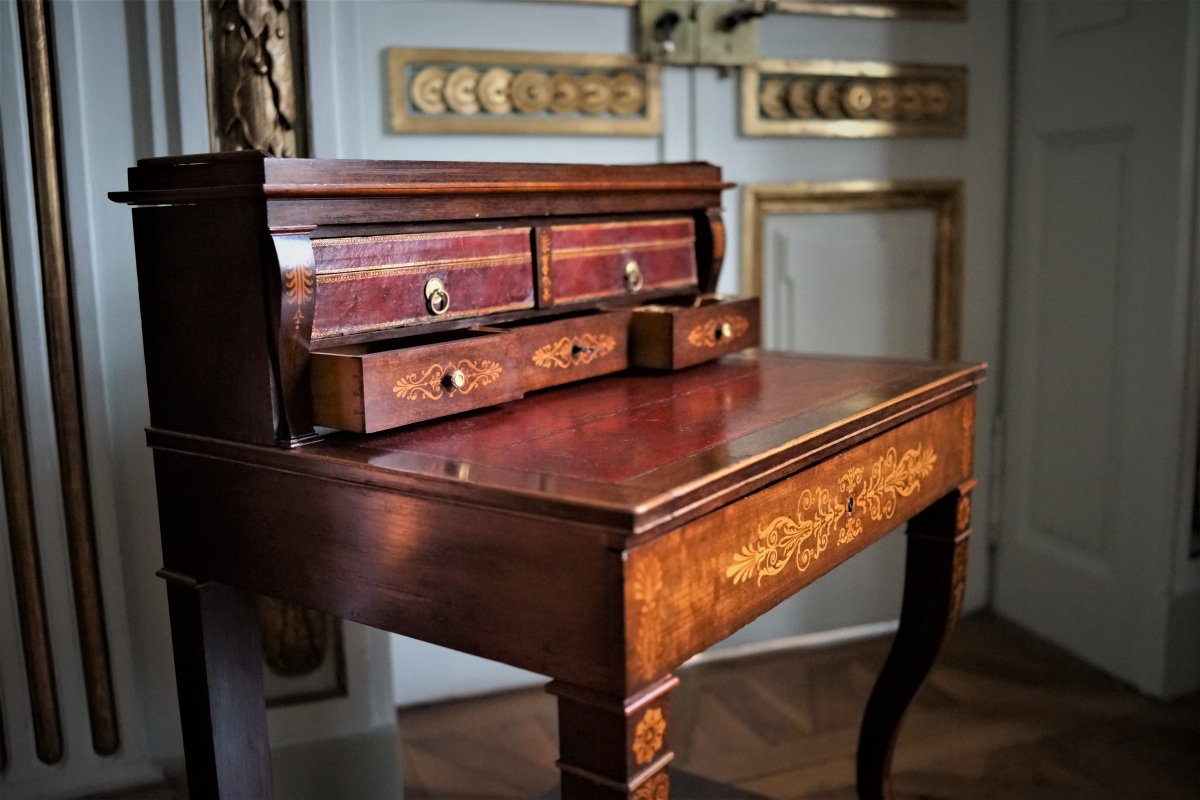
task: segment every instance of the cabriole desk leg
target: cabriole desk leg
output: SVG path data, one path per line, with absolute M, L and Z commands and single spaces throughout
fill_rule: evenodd
M 261 644 L 254 609 L 254 597 L 248 592 L 213 582 L 200 582 L 164 569 L 158 574 L 167 581 L 173 647 L 190 799 L 195 800 L 272 797 L 267 725 L 263 691 Z
M 667 800 L 669 793 L 668 763 L 675 757 L 668 744 L 669 711 L 668 694 L 680 681 L 674 675 L 667 675 L 636 695 L 625 698 L 609 696 L 556 681 L 550 683 L 546 690 L 558 697 L 561 787 L 563 800 L 583 798 L 601 798 L 617 800 Z
M 908 524 L 905 583 L 899 628 L 888 656 L 867 703 L 860 734 L 857 758 L 857 784 L 861 800 L 878 800 L 893 797 L 890 774 L 892 756 L 899 729 L 905 712 L 930 670 L 941 648 L 951 637 L 961 608 L 965 586 L 972 481 L 959 487 L 913 518 Z

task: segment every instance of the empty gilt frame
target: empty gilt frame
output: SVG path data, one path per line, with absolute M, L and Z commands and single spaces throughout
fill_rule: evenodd
M 749 136 L 872 138 L 910 136 L 963 136 L 966 128 L 967 69 L 961 66 L 912 64 L 863 61 L 765 59 L 741 71 L 742 134 Z
M 388 55 L 392 130 L 407 133 L 485 133 L 489 134 L 654 136 L 662 132 L 661 78 L 658 66 L 639 62 L 635 56 L 619 55 L 469 50 L 391 48 Z
M 771 215 L 854 213 L 917 209 L 927 209 L 935 215 L 934 278 L 933 359 L 955 360 L 959 356 L 960 334 L 962 266 L 962 183 L 957 181 L 896 181 L 890 182 L 850 181 L 833 183 L 771 183 L 746 185 L 742 199 L 742 293 L 747 296 L 761 296 L 763 291 L 763 260 L 766 218 Z

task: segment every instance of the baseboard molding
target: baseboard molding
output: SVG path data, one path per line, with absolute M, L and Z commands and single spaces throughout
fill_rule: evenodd
M 684 669 L 691 666 L 800 649 L 809 649 L 833 646 L 871 638 L 893 634 L 898 628 L 898 619 L 845 627 L 826 631 L 777 638 L 764 641 L 711 649 L 693 657 L 683 664 Z

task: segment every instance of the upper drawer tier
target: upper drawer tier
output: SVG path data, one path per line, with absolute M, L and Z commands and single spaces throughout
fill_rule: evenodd
M 501 229 L 408 234 L 368 237 L 317 239 L 313 241 L 316 275 L 313 339 L 390 329 L 399 326 L 467 316 L 476 316 L 534 307 L 530 227 Z
M 697 285 L 694 222 L 689 218 L 675 218 L 550 226 L 538 230 L 538 304 L 543 307 L 630 295 L 657 293 L 672 289 L 686 290 Z

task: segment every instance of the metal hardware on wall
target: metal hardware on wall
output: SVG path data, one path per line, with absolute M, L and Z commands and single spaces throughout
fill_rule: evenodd
M 803 183 L 751 184 L 744 187 L 742 199 L 742 293 L 748 296 L 761 296 L 763 289 L 763 260 L 766 216 L 770 215 L 847 213 L 912 209 L 927 209 L 935 215 L 934 278 L 933 359 L 955 360 L 959 353 L 962 257 L 962 182 L 897 181 L 892 182 L 850 181 L 837 183 Z
M 274 156 L 286 157 L 306 154 L 308 150 L 308 116 L 304 72 L 302 3 L 293 0 L 204 0 L 203 9 L 210 108 L 210 139 L 213 150 L 226 151 L 260 149 Z
M 392 129 L 397 132 L 455 133 L 578 134 L 650 136 L 661 132 L 661 92 L 658 66 L 640 63 L 632 56 L 502 51 L 390 48 L 389 63 Z
M 967 71 L 965 67 L 845 61 L 770 59 L 742 70 L 742 133 L 747 136 L 777 136 L 871 138 L 911 136 L 964 136 L 966 127 Z
M 63 508 L 75 612 L 93 749 L 101 755 L 113 754 L 119 746 L 118 726 L 113 693 L 105 615 L 99 574 L 77 352 L 73 281 L 68 261 L 64 207 L 61 193 L 56 90 L 53 69 L 51 23 L 48 0 L 30 0 L 18 4 L 29 119 L 45 326 Z
M 698 2 L 694 0 L 644 0 L 638 6 L 639 40 L 639 54 L 643 60 L 666 64 L 732 66 L 754 63 L 758 57 L 759 18 L 770 11 L 770 3 L 760 0 L 752 2 Z
M 962 21 L 966 19 L 967 0 L 775 0 L 772 4 L 772 10 L 779 13 L 883 19 L 901 18 L 952 21 Z

